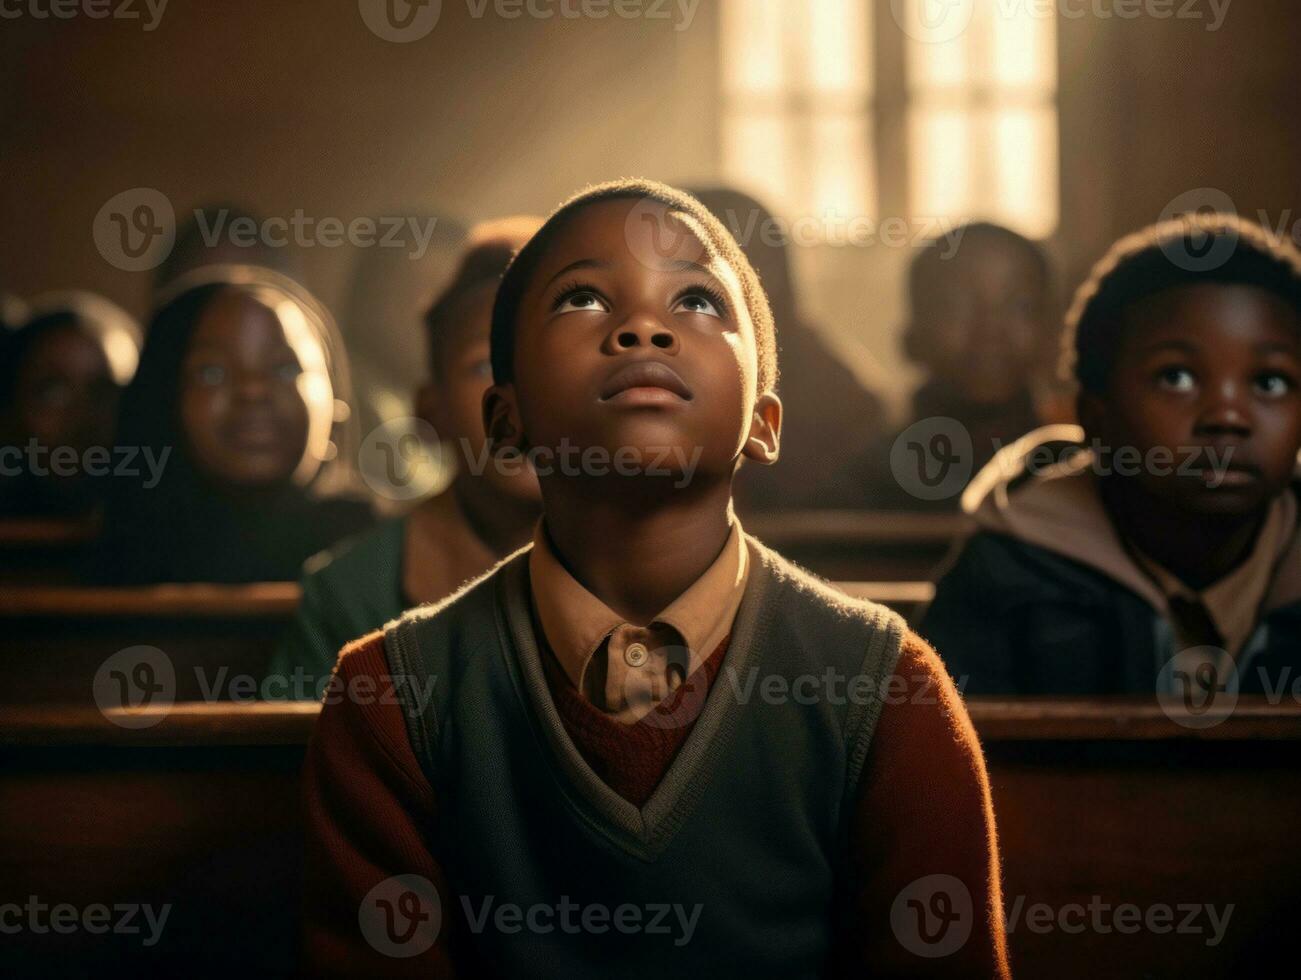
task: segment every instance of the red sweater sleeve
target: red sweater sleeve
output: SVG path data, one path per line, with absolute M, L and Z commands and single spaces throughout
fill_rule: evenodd
M 304 907 L 304 967 L 309 976 L 452 977 L 447 934 L 455 914 L 451 893 L 426 837 L 435 812 L 433 792 L 411 748 L 402 713 L 394 697 L 381 633 L 374 633 L 349 645 L 342 654 L 308 749 L 304 773 L 306 836 Z
M 936 653 L 916 634 L 908 632 L 861 777 L 858 800 L 851 816 L 848 923 L 842 951 L 847 975 L 906 977 L 1010 978 L 995 823 L 988 778 L 980 746 L 961 699 Z

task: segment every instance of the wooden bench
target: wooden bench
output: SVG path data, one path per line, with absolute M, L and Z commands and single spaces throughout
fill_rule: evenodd
M 828 579 L 848 581 L 931 581 L 958 541 L 972 530 L 969 519 L 960 514 L 828 510 L 750 515 L 742 519 L 747 530 L 785 556 Z
M 999 821 L 1014 971 L 1020 977 L 1247 976 L 1290 948 L 1301 903 L 1301 854 L 1292 842 L 1301 821 L 1301 707 L 1242 701 L 1235 712 L 1211 728 L 1190 728 L 1148 701 L 972 701 L 969 709 L 986 749 Z M 144 949 L 138 936 L 6 936 L 6 957 L 15 966 L 54 964 L 64 973 L 282 974 L 292 968 L 299 890 L 298 772 L 315 705 L 176 705 L 144 729 L 122 727 L 129 714 L 52 707 L 0 708 L 0 897 L 35 895 L 47 903 L 172 903 L 160 942 Z M 1129 916 L 1150 917 L 1169 907 L 1169 930 L 1131 929 Z M 1207 905 L 1233 910 L 1215 945 Z M 1203 910 L 1191 924 L 1203 933 L 1173 931 L 1194 904 Z
M 93 702 L 96 677 L 107 660 L 120 651 L 139 646 L 155 647 L 164 653 L 175 680 L 173 700 L 206 700 L 210 691 L 227 691 L 233 676 L 263 677 L 270 654 L 297 606 L 300 591 L 295 583 L 264 583 L 249 585 L 170 585 L 112 589 L 53 586 L 0 587 L 0 703 Z
M 49 583 L 73 581 L 90 545 L 100 531 L 97 520 L 66 520 L 35 518 L 2 518 L 0 522 L 0 584 L 15 583 Z
M 300 593 L 296 583 L 262 583 L 248 586 L 175 585 L 112 589 L 59 586 L 22 586 L 0 589 L 0 704 L 88 703 L 106 696 L 105 663 L 118 652 L 140 646 L 155 647 L 167 656 L 149 655 L 153 677 L 169 671 L 176 681 L 171 700 L 206 700 L 246 696 L 230 688 L 235 677 L 248 684 L 264 678 L 268 660 L 296 608 Z M 842 582 L 837 585 L 851 595 L 883 602 L 907 617 L 915 615 L 934 592 L 925 582 Z M 132 699 L 136 697 L 126 678 L 112 681 Z

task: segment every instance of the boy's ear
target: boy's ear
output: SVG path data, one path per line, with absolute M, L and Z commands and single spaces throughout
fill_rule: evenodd
M 523 431 L 519 416 L 513 383 L 491 385 L 484 393 L 482 404 L 484 429 L 493 453 L 508 447 L 522 452 L 526 449 Z
M 750 427 L 742 453 L 743 457 L 764 465 L 770 465 L 777 461 L 779 455 L 782 414 L 782 405 L 778 396 L 773 392 L 767 392 L 758 396 L 752 416 Z

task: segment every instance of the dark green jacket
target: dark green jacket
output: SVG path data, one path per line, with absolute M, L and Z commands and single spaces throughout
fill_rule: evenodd
M 271 660 L 263 692 L 271 698 L 320 700 L 322 688 L 328 681 L 343 646 L 399 617 L 408 606 L 402 594 L 401 575 L 404 520 L 395 518 L 310 560 L 301 581 L 302 595 L 297 613 Z

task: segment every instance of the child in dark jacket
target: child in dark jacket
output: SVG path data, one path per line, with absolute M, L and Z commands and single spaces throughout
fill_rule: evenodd
M 1008 976 L 994 823 L 983 759 L 964 709 L 935 654 L 883 606 L 847 599 L 744 534 L 732 510 L 732 482 L 741 459 L 764 465 L 777 457 L 781 422 L 773 319 L 755 273 L 723 226 L 694 198 L 660 184 L 624 181 L 589 189 L 558 209 L 513 261 L 496 295 L 492 327 L 493 385 L 484 396 L 485 429 L 504 460 L 522 453 L 535 463 L 544 506 L 532 543 L 444 602 L 407 615 L 343 650 L 310 747 L 305 774 L 308 825 L 306 956 L 312 972 L 336 975 L 627 977 Z
M 1059 426 L 1037 431 L 1004 450 L 969 487 L 963 503 L 980 528 L 941 583 L 920 628 L 944 653 L 951 671 L 968 693 L 1080 694 L 1149 693 L 1181 697 L 1200 709 L 1219 692 L 1265 693 L 1301 668 L 1301 539 L 1297 521 L 1301 435 L 1301 253 L 1234 216 L 1213 215 L 1157 225 L 1118 242 L 1080 289 L 1068 316 L 1067 359 L 1080 389 L 1078 405 L 1083 428 Z

